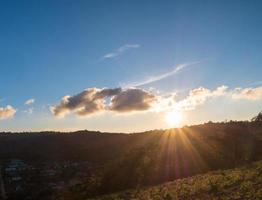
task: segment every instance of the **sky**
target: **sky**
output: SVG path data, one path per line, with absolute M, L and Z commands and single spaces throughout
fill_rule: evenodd
M 50 130 L 69 131 L 83 129 L 116 132 L 132 132 L 203 123 L 208 121 L 241 120 L 248 120 L 262 110 L 262 38 L 261 14 L 262 2 L 254 0 L 217 0 L 149 1 L 139 0 L 129 1 L 107 0 L 89 1 L 71 0 L 19 1 L 0 1 L 0 131 L 35 131 Z

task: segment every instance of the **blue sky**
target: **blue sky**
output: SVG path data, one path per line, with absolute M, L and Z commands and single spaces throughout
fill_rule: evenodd
M 139 88 L 148 91 L 153 89 L 159 93 L 168 93 L 181 92 L 179 100 L 185 97 L 195 88 L 203 87 L 213 91 L 219 86 L 226 85 L 233 94 L 237 87 L 255 89 L 256 95 L 260 91 L 262 70 L 262 39 L 261 12 L 262 4 L 260 0 L 242 1 L 203 1 L 199 0 L 173 1 L 58 1 L 28 1 L 4 1 L 0 3 L 0 69 L 1 73 L 0 90 L 0 109 L 10 105 L 17 111 L 11 118 L 0 120 L 0 126 L 4 130 L 40 130 L 47 129 L 66 130 L 87 128 L 92 129 L 120 131 L 150 129 L 150 127 L 140 125 L 142 119 L 143 123 L 151 124 L 154 117 L 149 113 L 139 112 L 132 115 L 117 116 L 107 113 L 98 116 L 94 115 L 81 119 L 73 115 L 58 120 L 50 111 L 48 107 L 59 104 L 61 97 L 68 95 L 74 96 L 87 88 L 115 88 L 167 74 L 178 66 L 186 63 L 199 62 L 163 79 L 142 86 Z M 216 107 L 225 101 L 221 100 L 213 106 L 209 105 L 219 100 L 209 101 L 197 109 L 188 113 L 187 118 L 193 120 L 183 120 L 188 124 L 206 121 L 210 119 L 221 120 L 232 117 L 239 119 L 247 119 L 261 110 L 262 103 L 259 95 L 254 101 L 241 100 L 236 103 L 226 101 L 231 110 L 221 115 L 216 114 Z M 25 101 L 32 98 L 36 101 L 30 105 L 24 105 Z M 161 112 L 156 114 L 156 120 L 165 115 Z M 167 127 L 164 122 L 156 125 L 161 128 Z M 23 111 L 33 108 L 33 113 L 29 114 Z M 208 113 L 201 117 L 192 117 L 204 112 Z M 245 112 L 238 109 L 245 108 Z

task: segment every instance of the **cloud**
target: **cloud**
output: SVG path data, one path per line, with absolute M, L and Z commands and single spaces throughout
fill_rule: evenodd
M 30 114 L 34 114 L 33 113 L 34 108 L 30 108 L 26 110 L 24 110 L 24 113 Z
M 178 73 L 184 69 L 184 68 L 201 63 L 201 61 L 198 61 L 194 62 L 181 64 L 177 66 L 172 70 L 168 72 L 154 76 L 149 77 L 142 81 L 136 82 L 125 84 L 124 83 L 123 87 L 137 87 L 142 86 L 155 82 L 159 81 L 166 78 L 174 75 Z
M 249 84 L 251 86 L 255 86 L 262 85 L 262 81 L 256 81 Z
M 104 111 L 108 111 L 120 113 L 129 113 L 135 111 L 147 111 L 160 112 L 175 109 L 180 111 L 193 110 L 211 100 L 220 97 L 226 97 L 232 100 L 233 99 L 262 100 L 262 87 L 252 88 L 242 88 L 230 89 L 226 86 L 222 85 L 213 90 L 203 87 L 194 88 L 188 92 L 188 95 L 181 99 L 178 93 L 174 93 L 174 92 L 162 94 L 151 91 L 138 88 L 125 88 L 127 89 L 117 88 L 112 89 L 108 88 L 89 88 L 80 93 L 73 96 L 64 96 L 61 100 L 59 104 L 51 107 L 51 112 L 56 116 L 62 117 L 70 113 L 73 113 L 79 116 L 84 116 Z
M 103 103 L 102 99 L 104 98 L 99 98 L 100 95 L 103 96 L 100 89 L 94 88 L 89 88 L 76 95 L 72 96 L 64 96 L 61 100 L 59 104 L 57 106 L 51 107 L 51 112 L 56 116 L 60 116 L 62 117 L 71 112 L 73 112 L 77 114 L 78 115 L 85 115 L 97 112 L 103 110 Z M 96 94 L 100 93 L 99 94 L 99 95 Z
M 125 45 L 124 45 L 120 47 L 114 51 L 106 54 L 102 57 L 102 60 L 107 59 L 111 59 L 120 55 L 126 51 L 130 49 L 138 48 L 141 46 L 138 44 L 127 44 Z
M 251 88 L 252 87 L 248 88 L 237 88 L 233 91 L 232 96 L 233 99 L 239 99 L 254 100 L 254 101 L 257 100 L 262 100 L 262 85 L 261 87 Z
M 202 105 L 208 100 L 217 97 L 226 95 L 228 87 L 223 85 L 219 87 L 212 91 L 206 88 L 202 87 L 197 88 L 189 91 L 189 95 L 184 99 L 176 103 L 176 105 L 177 109 L 182 110 L 193 110 L 198 106 Z
M 32 105 L 35 101 L 35 99 L 31 98 L 33 99 L 29 99 L 23 104 L 28 105 Z
M 154 100 L 155 96 L 151 93 L 141 89 L 131 88 L 124 90 L 120 88 L 116 88 L 112 89 L 108 88 L 98 89 L 100 88 L 89 88 L 76 95 L 72 96 L 64 96 L 61 100 L 59 104 L 50 108 L 51 111 L 55 116 L 62 117 L 70 113 L 74 113 L 79 116 L 84 116 L 102 111 L 109 110 L 107 111 L 123 112 L 140 111 L 149 109 Z M 106 102 L 107 98 L 109 98 L 109 102 Z
M 5 107 L 0 107 L 0 120 L 8 119 L 13 117 L 15 115 L 16 111 L 17 110 L 13 108 L 13 107 L 9 105 L 7 106 L 4 108 Z
M 262 87 L 250 88 L 241 88 L 229 89 L 228 86 L 223 85 L 218 87 L 214 90 L 212 90 L 202 87 L 197 88 L 190 90 L 188 96 L 182 100 L 173 102 L 172 107 L 179 110 L 193 110 L 198 106 L 204 105 L 206 102 L 215 98 L 224 96 L 232 100 L 240 100 L 244 99 L 246 100 L 253 101 L 262 100 Z
M 109 109 L 115 111 L 119 112 L 123 112 L 140 111 L 147 110 L 152 107 L 152 105 L 156 100 L 156 96 L 153 94 L 147 91 L 141 89 L 131 88 L 133 89 L 128 89 L 114 96 L 113 97 L 111 100 L 111 104 Z
M 120 88 L 111 89 L 109 88 L 106 88 L 102 89 L 96 92 L 98 93 L 95 94 L 95 98 L 103 98 L 113 96 L 118 94 L 121 93 L 122 89 Z

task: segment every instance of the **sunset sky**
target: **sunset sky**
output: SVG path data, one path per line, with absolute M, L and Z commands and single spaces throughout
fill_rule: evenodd
M 117 132 L 126 132 L 141 131 L 159 128 L 177 127 L 210 121 L 239 120 L 248 120 L 262 110 L 262 1 L 258 0 L 243 1 L 227 0 L 200 1 L 202 0 L 168 1 L 117 0 L 101 1 L 57 0 L 31 1 L 11 0 L 0 3 L 0 126 L 0 131 L 29 131 L 54 130 L 67 131 L 83 129 Z

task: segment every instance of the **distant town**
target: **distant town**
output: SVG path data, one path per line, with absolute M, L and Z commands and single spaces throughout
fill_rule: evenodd
M 64 190 L 75 185 L 85 182 L 91 176 L 94 171 L 94 166 L 89 162 L 72 162 L 68 161 L 66 162 L 48 162 L 28 163 L 20 159 L 15 159 L 15 158 L 5 162 L 1 164 L 1 172 L 0 176 L 1 194 L 2 199 L 35 199 L 38 195 L 45 196 L 52 196 L 52 194 L 56 194 L 60 190 Z

